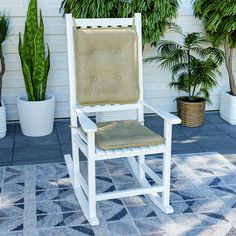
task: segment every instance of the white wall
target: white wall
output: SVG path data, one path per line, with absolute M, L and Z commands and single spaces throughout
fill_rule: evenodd
M 68 117 L 69 113 L 68 110 L 69 106 L 67 64 L 66 40 L 65 29 L 65 21 L 61 16 L 59 9 L 61 0 L 38 0 L 39 5 L 42 9 L 44 18 L 45 30 L 45 39 L 49 44 L 51 51 L 51 68 L 48 80 L 48 92 L 56 95 L 56 117 Z M 6 73 L 3 82 L 3 98 L 7 107 L 7 116 L 8 120 L 13 120 L 18 119 L 16 105 L 16 97 L 25 93 L 24 85 L 20 62 L 17 50 L 18 46 L 18 33 L 24 31 L 24 24 L 28 0 L 0 0 L 0 10 L 5 9 L 10 13 L 12 26 L 11 34 L 9 38 L 4 44 L 4 51 L 6 62 Z M 169 90 L 167 85 L 171 77 L 170 72 L 162 71 L 154 64 L 144 65 L 144 91 L 145 99 L 154 106 L 162 108 L 169 111 L 175 111 L 176 107 L 173 101 L 178 94 L 173 90 Z M 190 4 L 190 0 L 182 0 L 179 16 L 176 22 L 182 27 L 185 32 L 202 31 L 202 27 L 200 22 L 192 16 L 192 12 Z M 207 109 L 214 110 L 219 109 L 219 95 L 221 91 L 228 90 L 228 82 L 225 67 L 222 67 L 223 77 L 219 79 L 220 86 L 214 92 L 212 96 L 213 100 L 213 105 Z M 144 53 L 144 57 L 150 56 L 155 54 L 155 50 L 146 45 Z M 168 33 L 165 37 L 170 38 L 176 37 L 173 33 Z

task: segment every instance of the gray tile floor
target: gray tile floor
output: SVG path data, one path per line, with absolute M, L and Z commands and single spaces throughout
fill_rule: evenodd
M 53 133 L 47 136 L 38 138 L 34 138 L 23 136 L 20 127 L 19 123 L 9 123 L 7 135 L 4 139 L 0 139 L 0 166 L 31 164 L 59 162 L 63 161 L 63 154 L 71 153 L 71 147 L 69 123 L 68 118 L 63 120 L 56 120 Z M 211 152 L 213 151 L 218 152 L 235 164 L 236 164 L 236 126 L 230 125 L 221 119 L 218 112 L 207 112 L 205 118 L 204 126 L 197 128 L 187 128 L 179 125 L 174 127 L 173 132 L 173 154 L 207 152 Z M 147 115 L 145 118 L 145 125 L 157 132 L 161 134 L 163 133 L 163 121 L 155 115 Z

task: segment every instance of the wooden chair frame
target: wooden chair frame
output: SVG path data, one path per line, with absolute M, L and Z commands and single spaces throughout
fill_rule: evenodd
M 173 210 L 169 203 L 170 197 L 170 179 L 171 157 L 172 124 L 178 124 L 182 121 L 172 114 L 155 109 L 150 106 L 143 101 L 143 75 L 141 17 L 141 13 L 136 13 L 133 18 L 92 19 L 73 19 L 71 14 L 66 14 L 67 34 L 68 57 L 69 75 L 70 101 L 70 106 L 71 126 L 78 127 L 77 119 L 79 119 L 80 124 L 85 132 L 85 134 L 77 129 L 71 129 L 72 145 L 72 157 L 68 154 L 64 156 L 75 194 L 86 217 L 91 225 L 98 225 L 99 221 L 96 215 L 96 202 L 104 200 L 138 195 L 147 194 L 150 198 L 160 209 L 166 213 L 172 213 Z M 81 106 L 77 103 L 76 94 L 76 70 L 75 61 L 74 38 L 74 30 L 78 27 L 84 28 L 91 27 L 95 28 L 100 27 L 122 27 L 135 26 L 138 36 L 138 52 L 140 97 L 138 102 L 134 104 L 114 105 Z M 143 124 L 144 120 L 144 106 L 150 109 L 159 116 L 164 119 L 164 134 L 165 142 L 163 145 L 112 150 L 107 151 L 99 149 L 95 145 L 95 133 L 97 130 L 96 124 L 85 115 L 88 113 L 93 113 L 130 110 L 137 110 L 137 120 Z M 116 158 L 127 158 L 134 176 L 136 177 L 142 188 L 105 193 L 96 194 L 95 163 L 102 160 L 113 159 Z M 149 168 L 145 163 L 145 155 L 163 153 L 163 179 L 159 178 L 154 171 Z M 79 149 L 87 157 L 88 165 L 88 185 L 80 172 Z M 157 186 L 151 186 L 145 177 L 145 173 L 151 177 L 157 184 Z M 161 197 L 158 193 L 162 193 Z

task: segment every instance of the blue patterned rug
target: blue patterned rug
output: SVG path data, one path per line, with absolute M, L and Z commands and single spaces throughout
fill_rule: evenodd
M 217 235 L 221 236 L 228 235 L 236 235 L 236 167 L 229 162 L 222 156 L 217 153 L 205 153 L 201 154 L 190 154 L 173 156 L 171 182 L 171 204 L 176 212 L 171 215 L 165 215 L 144 196 L 126 198 L 100 202 L 97 207 L 98 216 L 101 224 L 95 227 L 90 227 L 77 202 L 71 186 L 66 167 L 64 163 L 6 167 L 0 168 L 0 235 L 58 236 L 71 235 L 98 235 L 102 236 L 137 235 Z M 96 170 L 97 192 L 109 192 L 138 186 L 129 169 L 127 161 L 123 159 L 99 162 Z M 147 158 L 147 163 L 158 175 L 162 175 L 161 168 L 162 158 L 157 156 L 156 158 Z M 86 162 L 81 162 L 81 170 L 86 176 Z

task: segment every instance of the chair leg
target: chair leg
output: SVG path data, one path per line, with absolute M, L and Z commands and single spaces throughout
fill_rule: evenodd
M 76 187 L 80 187 L 80 183 L 79 179 L 78 175 L 79 177 L 78 173 L 80 173 L 80 168 L 79 153 L 79 149 L 77 145 L 76 147 L 76 144 L 72 142 L 72 151 L 73 165 L 73 169 L 74 185 L 75 189 Z
M 170 205 L 170 182 L 171 164 L 171 153 L 167 151 L 167 152 L 163 154 L 163 180 L 164 190 L 162 196 L 162 200 L 163 206 L 167 209 L 168 213 L 172 213 L 173 211 L 172 207 Z
M 99 223 L 98 219 L 96 215 L 96 185 L 95 166 L 95 162 L 94 157 L 89 157 L 88 160 L 88 209 L 89 221 L 91 225 L 98 225 Z
M 145 178 L 145 172 L 143 167 L 145 163 L 145 156 L 143 155 L 139 156 L 138 157 L 138 168 L 139 178 L 141 182 L 143 182 Z

